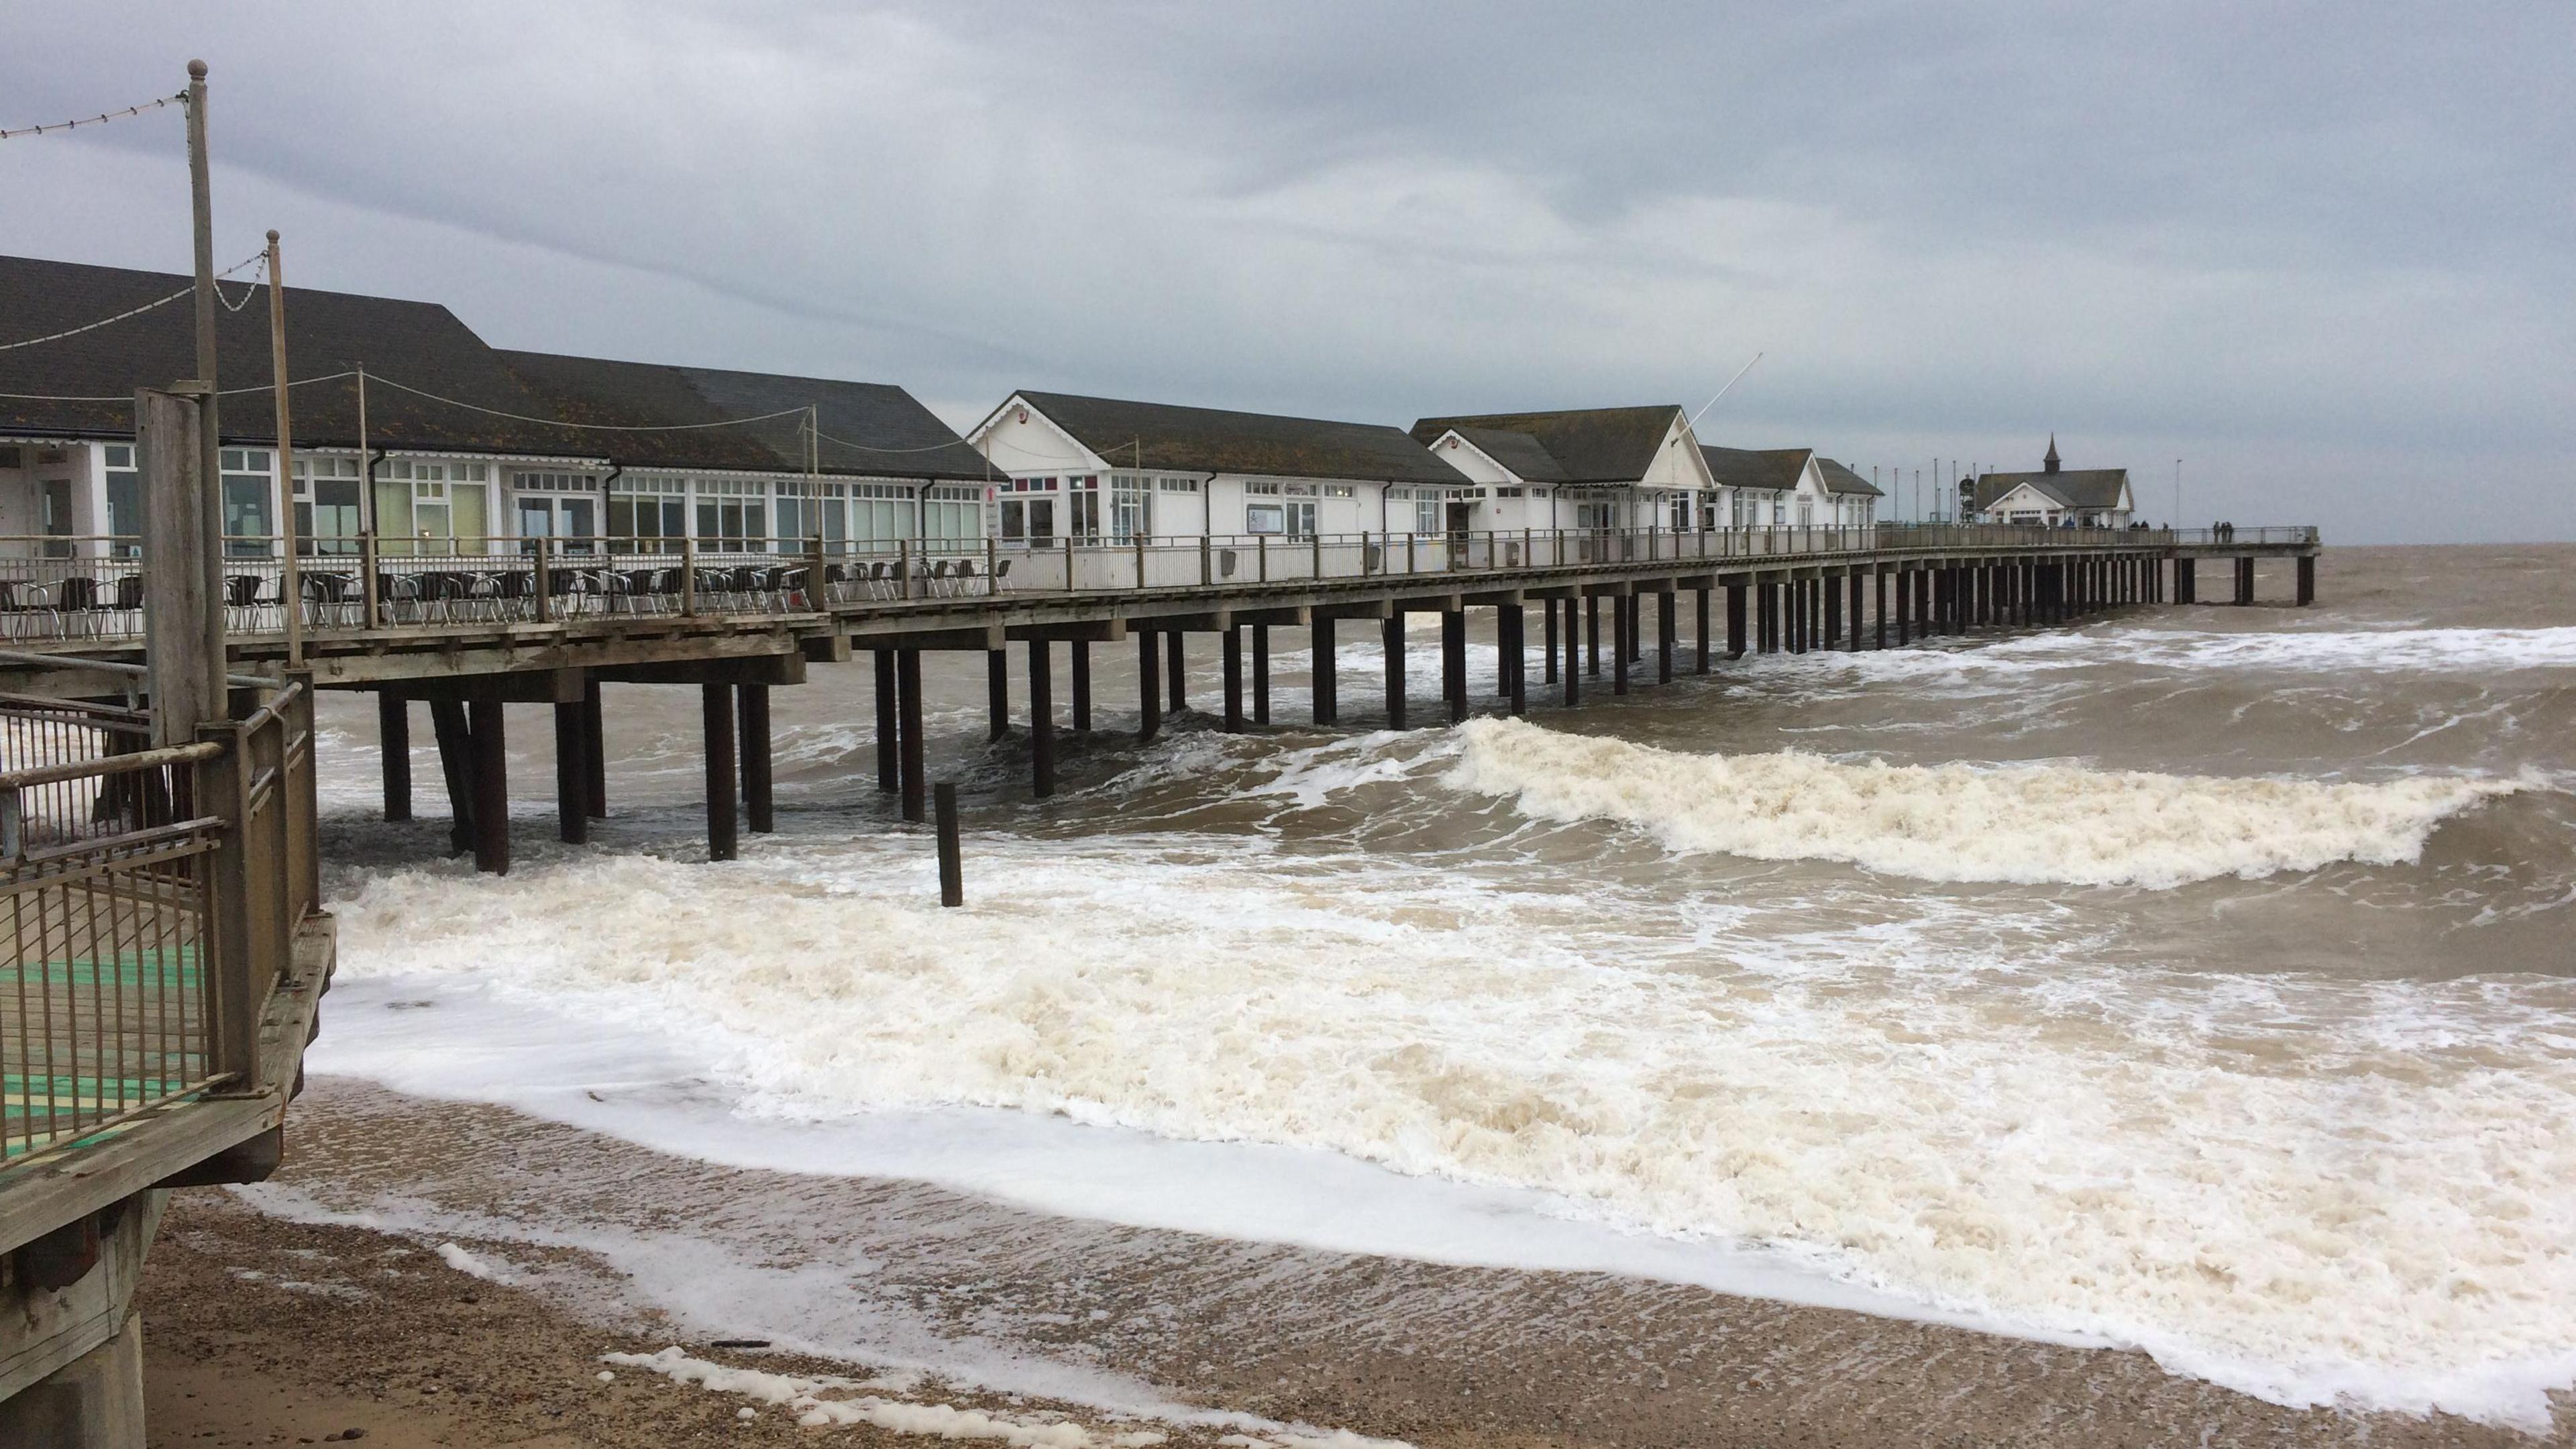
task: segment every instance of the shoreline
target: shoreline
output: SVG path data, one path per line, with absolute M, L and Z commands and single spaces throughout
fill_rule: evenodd
M 884 1368 L 951 1369 L 949 1383 L 901 1398 L 1009 1416 L 1065 1413 L 1100 1436 L 1149 1429 L 1186 1445 L 1288 1423 L 1433 1446 L 2082 1444 L 2091 1449 L 2176 1443 L 2503 1447 L 2576 1439 L 2576 1395 L 2555 1394 L 2556 1435 L 2544 1439 L 2456 1418 L 2289 1410 L 2165 1371 L 2137 1351 L 2075 1348 L 1603 1274 L 1460 1267 L 1054 1218 L 911 1182 L 719 1168 L 492 1107 L 431 1103 L 348 1078 L 317 1077 L 296 1111 L 286 1169 L 261 1189 L 177 1194 L 142 1289 L 157 1444 L 285 1443 L 357 1426 L 395 1449 L 442 1443 L 679 1445 L 825 1432 L 896 1443 L 880 1428 L 798 1430 L 775 1407 L 629 1370 L 601 1386 L 597 1355 L 669 1347 L 738 1367 L 865 1377 Z M 1141 1423 L 1084 1406 L 1124 1398 L 1127 1406 L 1253 1416 L 1230 1424 Z M 832 1356 L 710 1350 L 711 1340 L 741 1336 L 839 1347 Z M 248 1403 L 263 1404 L 258 1435 L 199 1438 Z M 507 1283 L 468 1276 L 437 1253 L 449 1240 Z M 373 1212 L 375 1225 L 308 1219 Z

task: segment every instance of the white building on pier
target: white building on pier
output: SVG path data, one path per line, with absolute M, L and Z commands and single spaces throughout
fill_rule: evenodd
M 1683 532 L 1719 526 L 1722 501 L 1680 406 L 1658 405 L 1421 419 L 1411 436 L 1465 476 L 1472 486 L 1437 501 L 1439 521 L 1424 507 L 1421 531 L 1624 530 Z
M 2134 496 L 2126 468 L 2064 470 L 2052 433 L 2040 472 L 1983 472 L 1970 484 L 1961 510 L 1974 521 L 2065 527 L 2124 528 L 2135 518 Z

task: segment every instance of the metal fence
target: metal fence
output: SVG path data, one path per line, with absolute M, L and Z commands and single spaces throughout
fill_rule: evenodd
M 206 725 L 189 745 L 149 748 L 150 721 L 132 711 L 74 703 L 11 699 L 0 715 L 0 904 L 12 924 L 13 946 L 0 979 L 0 1082 L 5 1082 L 5 1115 L 0 1115 L 0 1174 L 112 1136 L 173 1103 L 250 1081 L 256 1069 L 257 1017 L 289 955 L 294 928 L 317 904 L 319 866 L 314 854 L 312 700 L 303 684 L 287 684 L 243 720 Z
M 2020 524 L 1887 524 L 1606 530 L 1548 529 L 1111 538 L 833 540 L 749 537 L 720 539 L 491 537 L 465 541 L 359 537 L 352 551 L 284 559 L 278 539 L 234 537 L 224 563 L 227 622 L 236 634 L 280 633 L 292 597 L 306 629 L 321 632 L 542 622 L 612 616 L 761 614 L 1019 592 L 1149 591 L 1248 583 L 1800 558 L 1816 555 L 2022 548 L 2134 548 L 2315 543 L 2314 528 L 2173 530 L 2048 528 Z M 0 539 L 0 635 L 18 638 L 133 638 L 141 635 L 146 561 L 125 539 Z

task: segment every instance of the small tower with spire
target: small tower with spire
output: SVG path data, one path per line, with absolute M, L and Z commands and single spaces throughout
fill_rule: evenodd
M 2061 462 L 2052 430 L 2047 451 L 2043 461 L 2044 472 L 2048 474 L 2058 474 L 2061 469 Z

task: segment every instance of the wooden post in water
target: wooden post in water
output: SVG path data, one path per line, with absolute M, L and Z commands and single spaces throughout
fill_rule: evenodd
M 590 819 L 605 819 L 608 813 L 602 693 L 602 685 L 596 677 L 588 677 L 585 683 L 584 696 L 581 703 L 584 759 L 586 773 L 585 810 Z
M 1186 707 L 1184 633 L 1177 628 L 1166 633 L 1167 677 L 1167 705 L 1169 712 L 1176 715 Z
M 1727 657 L 1731 660 L 1741 659 L 1747 651 L 1747 586 L 1742 584 L 1726 585 L 1726 611 Z
M 752 833 L 770 834 L 774 829 L 774 799 L 770 685 L 748 682 L 739 685 L 737 694 L 740 729 L 741 772 L 747 826 Z
M 876 759 L 879 792 L 896 793 L 900 787 L 897 661 L 895 650 L 888 648 L 873 649 L 874 663 L 876 715 Z
M 1630 594 L 1612 596 L 1613 697 L 1628 695 L 1630 688 L 1630 668 L 1633 655 L 1629 633 L 1632 626 L 1633 615 L 1629 607 L 1635 596 Z
M 731 684 L 701 683 L 705 805 L 710 862 L 734 861 L 738 854 L 737 804 L 738 788 L 735 729 L 736 717 Z
M 1222 707 L 1222 729 L 1228 733 L 1240 733 L 1244 725 L 1244 688 L 1241 626 L 1230 624 L 1221 631 L 1220 647 Z
M 1558 679 L 1559 619 L 1557 601 L 1551 598 L 1543 600 L 1543 683 L 1554 684 Z
M 1570 596 L 1561 601 L 1564 618 L 1562 631 L 1563 649 L 1562 672 L 1563 704 L 1570 707 L 1579 705 L 1582 672 L 1577 654 L 1577 623 L 1578 601 Z M 1551 601 L 1550 608 L 1555 609 L 1560 601 Z
M 1268 725 L 1271 719 L 1269 648 L 1269 625 L 1255 624 L 1251 626 L 1252 640 L 1252 697 L 1251 706 L 1252 722 L 1257 725 Z
M 506 767 L 505 706 L 499 699 L 475 699 L 469 705 L 474 791 L 474 849 L 477 871 L 505 875 L 509 868 L 508 803 Z
M 1849 625 L 1847 647 L 1850 652 L 1859 652 L 1863 647 L 1863 631 L 1865 608 L 1863 573 L 1855 567 L 1847 576 L 1847 585 Z
M 942 781 L 934 786 L 936 846 L 942 908 L 956 908 L 963 906 L 962 857 L 960 845 L 957 788 L 953 782 Z
M 1599 597 L 1587 595 L 1583 601 L 1585 620 L 1585 672 L 1596 679 L 1601 675 L 1600 622 Z
M 1678 619 L 1675 608 L 1676 593 L 1667 588 L 1656 593 L 1658 612 L 1657 648 L 1658 654 L 1657 679 L 1659 684 L 1671 684 L 1674 674 L 1674 657 L 1677 644 Z
M 1311 717 L 1319 725 L 1335 723 L 1338 715 L 1335 630 L 1333 619 L 1318 612 L 1312 619 L 1310 647 L 1313 661 L 1310 678 Z
M 1009 722 L 1008 656 L 1006 649 L 988 649 L 986 653 L 988 700 L 988 740 L 998 741 L 1007 737 L 1010 729 Z
M 1468 714 L 1469 700 L 1466 659 L 1466 615 L 1463 608 L 1452 607 L 1443 610 L 1440 617 L 1443 667 L 1443 692 L 1451 724 L 1462 722 Z
M 2174 562 L 2174 598 L 2177 603 L 2187 605 L 2196 604 L 2195 560 L 2188 558 L 2177 558 Z
M 1706 676 L 1711 670 L 1711 591 L 1706 586 L 1695 591 L 1695 630 L 1694 635 L 1695 673 Z
M 1161 722 L 1161 682 L 1158 675 L 1158 654 L 1155 634 L 1139 630 L 1135 636 L 1138 642 L 1138 675 L 1140 710 L 1139 742 L 1150 742 L 1158 734 Z
M 925 751 L 920 651 L 916 649 L 897 649 L 896 656 L 897 732 L 899 740 L 900 818 L 911 823 L 922 823 L 926 814 Z
M 1497 624 L 1501 642 L 1502 671 L 1505 676 L 1509 711 L 1513 717 L 1523 717 L 1527 714 L 1526 667 L 1526 614 L 1523 604 L 1503 605 L 1498 612 Z
M 1071 702 L 1071 727 L 1077 731 L 1088 732 L 1092 729 L 1092 687 L 1090 645 L 1087 640 L 1074 640 L 1069 643 L 1069 667 Z
M 1033 794 L 1040 799 L 1052 797 L 1055 787 L 1054 726 L 1052 699 L 1052 665 L 1051 644 L 1043 638 L 1032 638 L 1027 643 L 1027 665 L 1030 702 L 1030 733 Z
M 1388 728 L 1396 731 L 1406 728 L 1405 630 L 1403 612 L 1397 607 L 1382 623 L 1383 664 Z
M 2295 596 L 2295 605 L 2303 607 L 2312 605 L 2315 599 L 2316 555 L 2302 555 L 2296 559 Z
M 464 703 L 456 700 L 433 700 L 430 704 L 432 722 L 451 811 L 450 856 L 470 853 L 475 845 L 472 735 Z
M 1873 567 L 1871 574 L 1873 581 L 1876 647 L 1882 650 L 1888 648 L 1889 618 L 1889 574 L 1883 567 Z
M 1830 648 L 1839 646 L 1842 634 L 1841 604 L 1843 591 L 1835 579 L 1821 579 L 1822 625 L 1819 647 Z
M 380 690 L 377 695 L 383 791 L 383 818 L 388 822 L 412 820 L 412 782 L 410 750 L 408 700 L 392 690 Z
M 579 844 L 587 841 L 587 776 L 581 703 L 575 701 L 555 703 L 552 707 L 554 730 L 559 839 L 565 843 Z

